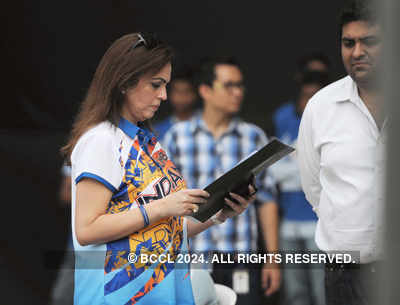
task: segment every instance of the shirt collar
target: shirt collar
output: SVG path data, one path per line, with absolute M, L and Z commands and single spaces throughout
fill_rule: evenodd
M 367 116 L 373 123 L 376 127 L 376 124 L 371 114 L 364 103 L 359 95 L 358 90 L 357 84 L 355 82 L 350 76 L 347 76 L 348 80 L 344 83 L 343 87 L 341 89 L 343 90 L 336 90 L 335 96 L 334 94 L 333 97 L 336 103 L 350 102 L 352 103 L 361 109 L 363 113 L 367 115 Z M 382 125 L 381 130 L 383 130 L 386 124 L 385 124 L 388 118 L 386 116 Z
M 126 134 L 131 138 L 134 139 L 137 134 L 140 133 L 145 134 L 143 135 L 149 139 L 149 140 L 155 136 L 149 131 L 142 126 L 140 126 L 140 127 L 134 124 L 122 117 L 121 116 L 120 121 L 118 127 Z M 138 123 L 138 125 L 141 125 L 141 123 Z
M 209 130 L 205 123 L 203 119 L 203 112 L 199 111 L 193 118 L 191 121 L 191 125 L 190 128 L 192 133 L 194 133 L 197 131 L 201 130 L 209 132 Z M 239 119 L 235 117 L 231 121 L 229 125 L 227 130 L 223 133 L 225 134 L 239 132 Z
M 350 102 L 357 103 L 360 99 L 357 86 L 353 79 L 349 76 L 346 76 L 347 80 L 343 85 L 342 90 L 336 90 L 334 97 L 333 95 L 334 100 L 338 103 L 345 102 Z

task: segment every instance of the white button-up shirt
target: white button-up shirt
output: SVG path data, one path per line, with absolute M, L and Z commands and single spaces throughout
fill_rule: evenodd
M 348 76 L 325 87 L 312 97 L 307 105 L 302 117 L 297 146 L 297 150 L 302 186 L 308 200 L 313 207 L 319 218 L 317 226 L 315 240 L 320 249 L 324 251 L 360 251 L 360 263 L 366 263 L 377 260 L 381 255 L 382 246 L 378 243 L 381 239 L 381 222 L 382 209 L 384 204 L 382 186 L 384 174 L 385 136 L 385 122 L 381 132 L 366 106 L 359 96 L 356 83 Z

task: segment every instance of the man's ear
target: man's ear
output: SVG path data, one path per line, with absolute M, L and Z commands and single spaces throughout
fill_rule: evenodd
M 211 93 L 212 89 L 211 87 L 205 84 L 201 84 L 198 89 L 198 92 L 200 96 L 203 100 L 207 100 L 209 97 Z

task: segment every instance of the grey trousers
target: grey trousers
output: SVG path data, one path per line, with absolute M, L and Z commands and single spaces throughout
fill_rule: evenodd
M 325 290 L 324 279 L 325 273 L 323 264 L 319 265 L 283 265 L 283 272 L 282 276 L 283 286 L 283 305 L 325 305 Z M 281 239 L 280 244 L 280 248 L 284 251 L 294 252 L 309 251 L 319 251 L 313 237 L 309 238 L 295 239 Z

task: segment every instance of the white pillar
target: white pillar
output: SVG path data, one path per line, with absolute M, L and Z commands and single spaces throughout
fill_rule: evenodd
M 400 261 L 400 150 L 400 62 L 400 20 L 399 16 L 400 8 L 400 0 L 376 0 L 381 6 L 384 19 L 384 52 L 385 68 L 382 77 L 385 93 L 385 102 L 388 108 L 391 121 L 389 125 L 388 152 L 386 180 L 386 213 L 385 255 L 386 257 L 381 279 L 378 284 L 377 297 L 375 304 L 389 305 L 400 303 L 400 286 L 399 282 L 400 274 L 399 269 Z

